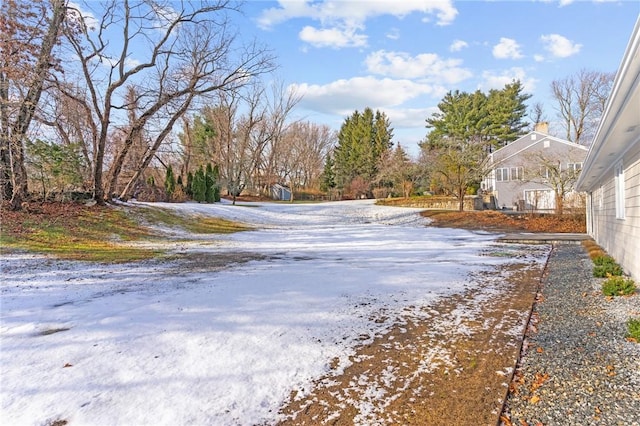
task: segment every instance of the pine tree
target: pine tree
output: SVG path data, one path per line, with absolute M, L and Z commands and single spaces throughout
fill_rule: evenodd
M 207 203 L 211 203 L 215 202 L 215 189 L 217 185 L 216 179 L 214 175 L 213 167 L 209 162 L 206 167 L 205 178 L 206 187 L 205 194 L 205 200 Z
M 334 168 L 334 161 L 329 153 L 326 157 L 323 171 L 321 177 L 320 189 L 325 192 L 327 192 L 336 187 Z
M 213 188 L 214 202 L 220 202 L 221 198 L 220 189 L 220 173 L 219 166 L 216 164 L 213 168 L 212 172 L 214 184 Z
M 370 186 L 377 174 L 379 160 L 392 146 L 391 140 L 393 136 L 389 121 L 385 114 L 378 111 L 374 112 L 369 108 L 365 108 L 363 113 L 356 111 L 344 122 L 338 135 L 338 144 L 334 152 L 334 169 L 336 186 L 343 188 L 358 178 L 366 185 Z
M 193 193 L 192 189 L 193 181 L 194 177 L 192 172 L 188 172 L 187 177 L 187 181 L 185 191 L 188 197 L 193 197 Z
M 206 178 L 204 170 L 202 166 L 200 166 L 194 175 L 192 183 L 192 187 L 193 197 L 194 201 L 203 202 L 206 200 Z
M 166 170 L 165 180 L 164 184 L 165 190 L 169 199 L 171 199 L 172 196 L 175 190 L 176 182 L 174 174 L 171 166 L 168 166 Z
M 500 90 L 493 90 L 487 95 L 479 91 L 471 93 L 455 91 L 447 93 L 438 105 L 439 111 L 426 120 L 427 126 L 431 131 L 420 145 L 426 158 L 432 158 L 431 170 L 440 180 L 441 189 L 459 198 L 459 209 L 463 210 L 463 199 L 467 189 L 477 184 L 483 178 L 488 153 L 494 149 L 516 139 L 522 134 L 527 124 L 523 120 L 526 113 L 525 101 L 531 96 L 522 93 L 523 88 L 520 82 L 515 81 Z

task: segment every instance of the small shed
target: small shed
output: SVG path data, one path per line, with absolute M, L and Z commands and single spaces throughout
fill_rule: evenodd
M 291 201 L 291 189 L 283 185 L 279 184 L 274 184 L 271 188 L 272 198 L 276 200 L 287 201 Z

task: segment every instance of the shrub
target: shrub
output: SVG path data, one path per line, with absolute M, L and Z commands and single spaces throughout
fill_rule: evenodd
M 598 257 L 605 256 L 606 252 L 594 241 L 590 239 L 591 240 L 586 240 L 582 241 L 582 245 L 588 253 L 589 257 L 593 260 Z
M 635 293 L 636 289 L 635 282 L 629 278 L 625 278 L 621 276 L 610 276 L 602 285 L 602 291 L 604 295 L 608 296 L 629 295 Z
M 628 333 L 626 337 L 633 339 L 637 342 L 640 342 L 640 319 L 636 318 L 638 319 L 629 319 L 627 323 L 627 327 Z
M 621 276 L 623 272 L 619 264 L 617 264 L 613 258 L 607 255 L 595 257 L 593 260 L 594 265 L 593 272 L 594 277 L 598 277 L 603 278 L 609 276 Z

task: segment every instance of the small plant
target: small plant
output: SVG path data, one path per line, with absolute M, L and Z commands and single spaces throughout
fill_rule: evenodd
M 640 342 L 640 318 L 633 319 L 633 318 L 628 320 L 627 325 L 628 335 L 627 333 L 627 338 L 635 340 L 636 342 Z
M 625 278 L 621 276 L 610 276 L 602 285 L 602 291 L 605 296 L 632 295 L 636 290 L 635 282 L 629 278 Z
M 602 278 L 610 276 L 621 276 L 623 272 L 621 266 L 615 262 L 613 258 L 607 255 L 595 257 L 593 260 L 594 265 L 593 272 L 594 277 L 598 277 Z

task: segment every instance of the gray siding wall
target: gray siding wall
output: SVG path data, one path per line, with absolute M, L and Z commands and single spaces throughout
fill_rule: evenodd
M 616 219 L 615 194 L 615 184 L 614 167 L 607 173 L 602 182 L 602 186 L 596 189 L 591 195 L 590 227 L 589 232 L 596 242 L 621 264 L 626 272 L 630 274 L 636 281 L 640 282 L 640 143 L 635 143 L 631 150 L 625 154 L 623 160 L 625 188 L 625 219 Z

